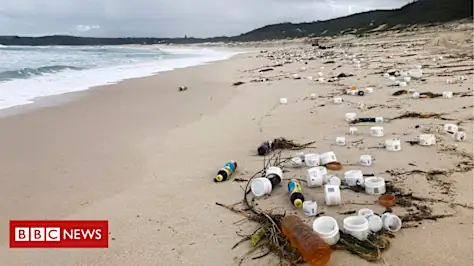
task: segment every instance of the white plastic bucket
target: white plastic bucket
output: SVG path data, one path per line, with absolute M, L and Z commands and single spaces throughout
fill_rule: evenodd
M 302 161 L 301 157 L 295 157 L 291 158 L 291 160 L 292 166 L 297 167 L 299 167 L 303 165 L 303 159 Z
M 368 219 L 369 227 L 370 231 L 376 233 L 383 229 L 383 221 L 381 217 L 377 215 L 373 214 L 365 217 Z
M 321 165 L 325 165 L 331 162 L 336 162 L 337 160 L 337 159 L 334 152 L 330 151 L 325 153 L 324 153 L 320 155 Z
M 326 184 L 338 186 L 342 185 L 341 184 L 341 180 L 338 176 L 332 175 L 333 176 L 329 176 L 326 181 Z
M 339 146 L 345 146 L 346 142 L 345 137 L 336 137 L 336 144 Z
M 384 118 L 382 117 L 375 117 L 375 122 L 378 123 L 383 123 L 384 122 Z
M 361 241 L 365 241 L 368 237 L 370 231 L 369 228 L 368 220 L 363 216 L 349 216 L 343 220 L 343 228 L 346 233 L 351 235 Z
M 356 127 L 350 127 L 349 130 L 349 134 L 352 135 L 356 135 L 358 131 L 358 128 Z
M 325 167 L 321 166 L 317 167 L 309 168 L 307 171 L 307 185 L 310 187 L 319 187 L 323 185 L 324 180 L 326 173 L 327 175 L 327 170 Z
M 283 179 L 283 172 L 281 168 L 273 166 L 269 167 L 268 167 L 265 173 L 265 177 L 267 177 L 272 174 L 274 174 L 280 177 L 280 179 Z
M 315 153 L 309 153 L 304 156 L 304 158 L 305 164 L 309 167 L 313 167 L 321 165 L 320 164 L 320 155 Z
M 256 178 L 252 180 L 251 185 L 251 190 L 254 196 L 259 197 L 270 194 L 272 190 L 272 185 L 269 179 L 265 178 Z
M 436 139 L 434 135 L 432 134 L 421 134 L 420 136 L 419 134 L 418 140 L 419 144 L 423 146 L 431 146 L 435 144 L 436 144 Z
M 342 104 L 343 101 L 341 97 L 334 97 L 333 99 L 333 103 L 336 104 Z
M 418 92 L 413 92 L 412 97 L 413 99 L 417 99 L 420 98 L 420 93 Z
M 313 223 L 313 231 L 319 236 L 329 245 L 335 245 L 339 240 L 340 239 L 339 228 L 337 221 L 332 217 L 328 216 L 321 216 L 316 219 Z
M 444 126 L 444 130 L 446 133 L 453 134 L 457 132 L 458 132 L 459 128 L 456 124 L 445 124 Z
M 460 142 L 465 140 L 467 136 L 466 136 L 465 132 L 461 131 L 459 131 L 453 134 L 454 141 L 455 140 Z
M 335 185 L 325 185 L 324 189 L 325 195 L 325 201 L 326 205 L 330 206 L 337 205 L 341 204 L 341 198 L 340 187 Z
M 359 210 L 358 213 L 359 216 L 363 216 L 367 218 L 368 217 L 375 214 L 374 213 L 371 209 L 365 208 L 363 208 Z
M 367 194 L 376 195 L 380 195 L 385 193 L 386 191 L 385 181 L 383 178 L 373 176 L 375 177 L 370 177 L 366 178 L 364 182 L 365 190 Z
M 400 230 L 402 226 L 402 222 L 400 218 L 398 216 L 394 215 L 391 213 L 385 213 L 382 215 L 383 227 L 383 228 L 387 230 L 392 232 L 396 232 Z
M 370 128 L 370 132 L 371 136 L 377 137 L 381 137 L 384 136 L 384 131 L 383 127 L 378 126 L 374 126 Z
M 346 113 L 345 115 L 345 119 L 347 122 L 351 122 L 355 120 L 357 116 L 356 117 L 356 113 Z
M 304 201 L 303 204 L 302 208 L 305 215 L 308 216 L 316 216 L 317 214 L 317 202 L 315 201 Z
M 372 156 L 370 155 L 361 155 L 359 161 L 360 164 L 364 166 L 370 166 L 372 163 Z
M 288 103 L 288 99 L 286 98 L 280 98 L 279 102 L 280 100 L 280 104 L 287 104 Z
M 451 91 L 446 91 L 442 93 L 443 98 L 453 98 L 453 92 Z
M 389 139 L 385 141 L 385 149 L 388 151 L 392 151 L 392 152 L 396 151 L 400 151 L 401 149 L 401 140 L 399 139 Z
M 362 171 L 360 170 L 348 170 L 350 171 L 346 171 L 344 174 L 345 183 L 349 186 L 355 186 L 364 184 L 364 180 Z

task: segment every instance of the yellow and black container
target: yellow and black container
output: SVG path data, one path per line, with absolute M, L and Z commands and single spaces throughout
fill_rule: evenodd
M 291 179 L 288 184 L 288 190 L 290 194 L 290 200 L 293 205 L 297 208 L 302 208 L 302 207 L 304 200 L 304 196 L 302 193 L 302 188 L 300 183 L 295 179 Z

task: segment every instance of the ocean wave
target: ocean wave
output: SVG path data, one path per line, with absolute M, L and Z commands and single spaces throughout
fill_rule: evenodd
M 41 76 L 45 74 L 50 74 L 60 72 L 66 70 L 81 70 L 85 68 L 72 66 L 60 65 L 54 65 L 52 66 L 46 66 L 35 68 L 23 68 L 15 70 L 0 72 L 0 82 L 2 82 L 17 79 L 25 79 L 36 76 Z

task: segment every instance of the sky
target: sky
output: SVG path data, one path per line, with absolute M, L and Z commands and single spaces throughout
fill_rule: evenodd
M 41 35 L 62 34 L 83 36 L 124 37 L 183 37 L 184 35 L 196 37 L 228 36 L 237 35 L 265 25 L 284 22 L 305 22 L 329 19 L 354 13 L 376 9 L 385 9 L 398 8 L 411 1 L 407 0 L 230 0 L 0 0 L 0 35 L 37 36 Z

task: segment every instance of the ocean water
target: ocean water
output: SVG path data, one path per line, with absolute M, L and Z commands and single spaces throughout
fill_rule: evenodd
M 36 98 L 78 91 L 86 90 L 94 86 L 116 83 L 124 79 L 148 76 L 154 73 L 203 64 L 209 62 L 227 59 L 237 53 L 225 52 L 208 49 L 170 49 L 84 46 L 79 47 L 57 46 L 32 47 L 22 46 L 0 46 L 0 109 L 33 103 Z

